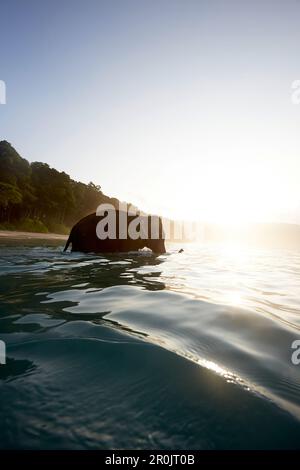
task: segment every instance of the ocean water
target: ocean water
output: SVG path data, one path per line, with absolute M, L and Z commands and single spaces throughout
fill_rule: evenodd
M 158 257 L 148 253 L 132 253 L 110 256 L 63 253 L 61 242 L 38 241 L 26 242 L 0 241 L 0 339 L 6 342 L 7 364 L 0 366 L 0 448 L 51 449 L 239 449 L 300 448 L 300 366 L 292 363 L 292 342 L 300 338 L 300 251 L 266 250 L 226 245 L 186 245 L 184 253 L 179 254 L 177 246 L 169 246 L 167 254 Z

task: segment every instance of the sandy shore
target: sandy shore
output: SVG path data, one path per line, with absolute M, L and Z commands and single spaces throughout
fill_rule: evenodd
M 34 239 L 55 240 L 67 240 L 68 236 L 66 235 L 50 233 L 40 233 L 32 232 L 12 231 L 8 231 L 0 230 L 0 239 L 2 238 L 19 239 Z

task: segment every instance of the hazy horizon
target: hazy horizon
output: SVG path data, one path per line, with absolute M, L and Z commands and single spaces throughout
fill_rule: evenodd
M 149 2 L 127 1 L 106 2 L 91 0 L 86 2 L 65 0 L 48 2 L 4 0 L 1 9 L 2 25 L 0 33 L 1 60 L 0 79 L 6 82 L 8 103 L 0 106 L 1 138 L 9 141 L 23 157 L 31 161 L 43 161 L 76 179 L 101 185 L 103 192 L 135 204 L 144 210 L 175 218 L 186 218 L 222 223 L 261 221 L 300 223 L 299 151 L 300 137 L 299 133 L 300 107 L 292 104 L 292 83 L 300 77 L 300 69 L 296 46 L 300 39 L 298 23 L 300 5 L 298 1 L 256 1 L 247 3 L 235 1 L 158 1 Z

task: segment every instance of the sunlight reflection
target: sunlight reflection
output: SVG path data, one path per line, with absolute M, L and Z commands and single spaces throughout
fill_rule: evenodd
M 246 385 L 244 381 L 239 377 L 228 370 L 222 367 L 216 363 L 212 361 L 204 359 L 205 358 L 199 358 L 196 362 L 201 366 L 214 372 L 220 376 L 221 376 L 229 383 L 233 383 L 238 384 L 242 386 L 248 390 L 250 390 L 249 385 Z
M 244 303 L 244 299 L 242 295 L 238 292 L 230 292 L 225 296 L 224 301 L 225 299 L 226 303 L 236 306 L 242 306 Z
M 240 264 L 249 261 L 250 257 L 250 253 L 249 248 L 247 245 L 237 241 L 226 241 L 220 245 L 220 253 L 223 257 L 228 259 L 232 261 L 233 262 L 237 262 Z

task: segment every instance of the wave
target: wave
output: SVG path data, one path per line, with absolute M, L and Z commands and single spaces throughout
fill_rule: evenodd
M 3 417 L 13 423 L 29 421 L 36 431 L 20 433 L 17 442 L 36 448 L 38 430 L 44 424 L 43 442 L 53 448 L 61 448 L 63 442 L 70 448 L 120 447 L 130 448 L 247 448 L 296 447 L 300 433 L 300 368 L 291 362 L 292 342 L 299 337 L 299 300 L 296 293 L 300 286 L 299 253 L 268 251 L 218 246 L 189 246 L 182 255 L 174 248 L 162 256 L 129 254 L 106 256 L 72 254 L 62 255 L 60 246 L 9 246 L 1 247 L 1 299 L 0 335 L 7 344 L 9 367 L 0 387 L 0 396 L 9 403 Z M 134 428 L 127 436 L 124 430 L 126 419 Z M 66 429 L 65 418 L 73 428 L 64 437 L 62 429 Z M 3 438 L 9 447 L 13 443 L 7 433 Z M 39 418 L 34 418 L 33 406 L 39 410 Z M 8 393 L 16 398 L 14 410 Z M 25 403 L 29 392 L 33 403 Z M 232 431 L 229 438 L 227 427 Z

